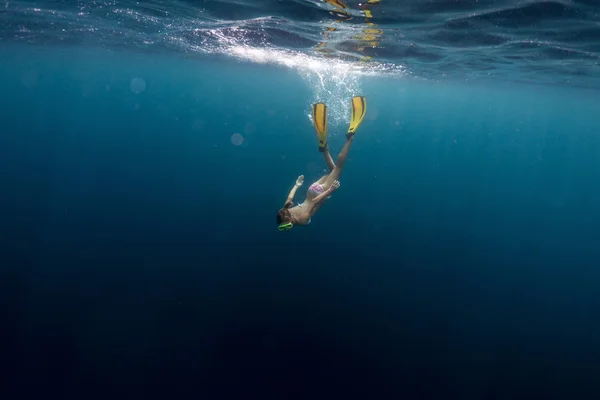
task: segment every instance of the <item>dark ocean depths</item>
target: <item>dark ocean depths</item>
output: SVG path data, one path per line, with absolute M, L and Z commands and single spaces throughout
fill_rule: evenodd
M 245 1 L 3 1 L 0 6 L 0 350 L 1 399 L 167 398 L 172 399 L 600 399 L 600 117 L 600 4 L 594 1 L 353 1 L 249 0 Z M 349 116 L 349 99 L 357 93 L 367 97 L 367 113 L 354 142 L 339 189 L 307 226 L 279 233 L 274 216 L 299 174 L 307 178 L 295 201 L 302 201 L 307 187 L 323 173 L 324 164 L 309 116 L 311 103 L 324 100 L 330 107 L 330 145 L 334 155 L 341 149 Z

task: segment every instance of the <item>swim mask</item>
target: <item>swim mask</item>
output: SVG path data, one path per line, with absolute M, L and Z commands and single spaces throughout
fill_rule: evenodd
M 292 229 L 293 225 L 293 223 L 289 222 L 288 223 L 284 223 L 279 225 L 278 228 L 279 231 L 288 231 Z

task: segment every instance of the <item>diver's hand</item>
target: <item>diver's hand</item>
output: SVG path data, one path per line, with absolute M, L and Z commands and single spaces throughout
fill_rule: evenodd
M 297 178 L 296 185 L 296 186 L 300 187 L 300 185 L 301 187 L 304 181 L 304 177 L 305 176 L 301 175 Z
M 338 189 L 339 189 L 340 185 L 340 182 L 337 180 L 335 180 L 330 187 L 329 190 L 332 193 Z

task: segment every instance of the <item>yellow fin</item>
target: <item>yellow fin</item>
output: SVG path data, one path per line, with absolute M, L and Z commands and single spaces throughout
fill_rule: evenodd
M 347 6 L 343 1 L 339 0 L 325 0 L 325 2 L 330 4 L 336 7 L 344 9 L 348 7 Z
M 312 115 L 313 123 L 315 127 L 317 134 L 319 142 L 319 151 L 323 152 L 327 146 L 327 106 L 323 103 L 317 103 L 312 105 Z
M 365 115 L 366 111 L 366 100 L 364 96 L 353 96 L 351 103 L 352 108 L 350 126 L 346 135 L 347 138 L 351 138 L 355 133 L 357 129 L 361 123 Z

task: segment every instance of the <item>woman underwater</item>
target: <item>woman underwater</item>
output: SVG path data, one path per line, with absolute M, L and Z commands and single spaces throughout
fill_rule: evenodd
M 309 186 L 304 202 L 294 206 L 293 200 L 297 190 L 304 183 L 304 175 L 299 176 L 294 186 L 289 193 L 283 207 L 277 212 L 277 222 L 279 231 L 288 231 L 297 225 L 306 225 L 310 223 L 312 217 L 340 186 L 339 179 L 348 155 L 354 136 L 366 113 L 366 99 L 362 96 L 354 96 L 351 102 L 352 108 L 350 126 L 346 135 L 346 142 L 338 156 L 336 165 L 333 160 L 328 150 L 327 133 L 327 106 L 323 103 L 317 103 L 312 105 L 312 117 L 319 141 L 319 151 L 323 153 L 330 173 L 324 176 Z

